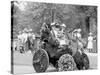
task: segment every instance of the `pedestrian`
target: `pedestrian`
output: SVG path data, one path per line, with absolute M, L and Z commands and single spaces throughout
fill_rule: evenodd
M 87 50 L 88 48 L 89 52 L 91 52 L 93 48 L 93 37 L 91 31 L 89 34 L 88 41 Z

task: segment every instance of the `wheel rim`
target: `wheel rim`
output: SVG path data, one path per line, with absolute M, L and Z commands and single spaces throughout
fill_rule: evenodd
M 36 72 L 45 72 L 47 69 L 49 65 L 49 59 L 48 55 L 46 51 L 41 49 L 41 50 L 36 51 L 33 57 L 33 66 Z
M 59 71 L 71 71 L 75 69 L 76 67 L 76 65 L 72 56 L 68 54 L 65 54 L 61 56 L 58 62 L 58 65 Z

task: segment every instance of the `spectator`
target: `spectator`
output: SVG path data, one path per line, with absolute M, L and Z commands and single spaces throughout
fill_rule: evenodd
M 88 41 L 87 50 L 88 48 L 89 52 L 91 52 L 93 48 L 93 37 L 91 31 L 89 34 Z

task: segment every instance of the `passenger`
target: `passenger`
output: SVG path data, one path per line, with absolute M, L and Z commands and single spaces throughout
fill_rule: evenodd
M 60 45 L 68 45 L 69 41 L 68 43 L 68 38 L 67 38 L 65 33 L 66 25 L 65 24 L 61 24 L 60 26 L 60 30 L 58 34 L 60 36 L 59 41 L 60 41 Z
M 61 24 L 61 31 L 65 33 L 66 25 L 65 24 Z
M 40 30 L 41 40 L 42 40 L 46 42 L 48 42 L 49 37 L 50 35 L 50 31 L 47 24 L 45 23 L 44 22 Z
M 52 24 L 51 22 L 52 30 L 51 32 L 54 37 L 57 38 L 57 36 L 59 29 L 59 24 L 58 24 L 54 22 Z
M 77 41 L 76 36 L 77 32 L 76 28 L 75 30 L 71 29 L 72 30 L 67 33 L 67 34 L 69 41 L 69 48 L 71 48 L 74 56 L 77 51 L 77 46 L 78 48 L 77 43 Z
M 76 47 L 77 48 L 73 47 L 80 52 L 82 55 L 83 49 L 83 43 L 81 35 L 81 29 L 75 29 L 72 33 L 72 39 L 71 37 L 72 43 L 73 44 L 74 42 Z

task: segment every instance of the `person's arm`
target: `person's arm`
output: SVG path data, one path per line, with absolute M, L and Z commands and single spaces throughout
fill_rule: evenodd
M 72 42 L 76 42 L 76 38 L 72 36 L 72 33 L 68 33 L 67 35 L 69 40 L 74 41 Z

